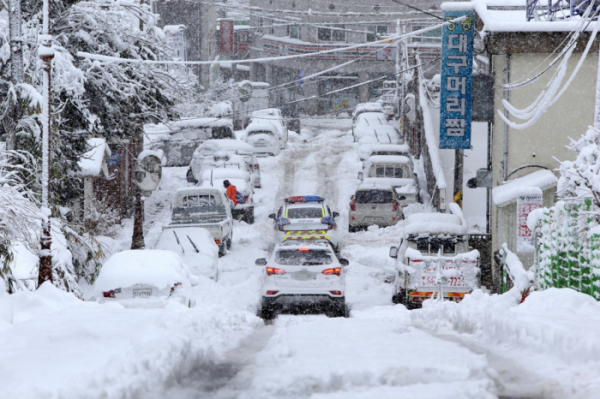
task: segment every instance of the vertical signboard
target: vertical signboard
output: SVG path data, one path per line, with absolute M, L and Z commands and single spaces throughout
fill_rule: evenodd
M 532 233 L 527 224 L 527 220 L 530 213 L 534 210 L 542 207 L 542 194 L 522 195 L 518 196 L 517 201 L 517 253 L 534 253 L 534 238 Z
M 459 22 L 443 26 L 441 85 L 440 112 L 440 136 L 439 145 L 440 149 L 470 149 L 471 123 L 473 52 L 474 20 L 474 12 L 450 11 L 444 13 L 444 19 L 450 20 L 465 16 L 466 18 Z
M 234 19 L 220 19 L 220 53 L 224 55 L 230 55 L 234 53 Z

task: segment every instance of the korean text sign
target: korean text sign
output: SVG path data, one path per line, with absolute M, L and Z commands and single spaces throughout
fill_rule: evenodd
M 517 199 L 517 253 L 534 253 L 534 238 L 532 233 L 527 224 L 528 217 L 531 212 L 536 209 L 542 208 L 543 202 L 542 194 L 532 194 L 528 195 L 520 195 Z
M 471 149 L 471 123 L 473 52 L 474 20 L 474 12 L 450 11 L 444 13 L 444 20 L 450 20 L 465 16 L 466 18 L 459 22 L 443 26 L 442 49 L 441 93 L 440 104 L 440 132 L 439 149 Z
M 234 54 L 234 20 L 226 19 L 222 19 L 220 22 L 220 54 Z

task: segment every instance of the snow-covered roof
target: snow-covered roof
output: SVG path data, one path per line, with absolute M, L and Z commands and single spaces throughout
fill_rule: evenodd
M 397 155 L 373 155 L 368 158 L 367 161 L 369 164 L 382 163 L 394 163 L 409 164 L 410 160 L 407 156 Z
M 369 181 L 360 183 L 357 189 L 357 191 L 364 190 L 374 190 L 372 189 L 379 190 L 392 191 L 392 186 L 384 183 L 373 181 Z
M 467 228 L 463 225 L 460 217 L 451 214 L 433 213 L 416 213 L 409 216 L 406 220 L 406 226 L 404 229 L 405 238 L 410 235 L 431 234 L 449 234 L 458 236 L 467 234 Z
M 153 135 L 175 133 L 181 129 L 192 128 L 225 127 L 230 127 L 233 132 L 233 123 L 231 119 L 221 118 L 208 118 L 194 118 L 184 119 L 166 124 L 161 123 L 159 124 L 150 124 L 144 126 L 144 132 L 152 138 Z
M 372 152 L 385 151 L 396 152 L 400 154 L 408 154 L 410 150 L 408 144 L 360 144 L 358 152 L 361 159 L 365 159 L 365 158 L 369 157 Z
M 563 20 L 546 21 L 542 20 L 533 20 L 527 21 L 527 0 L 476 0 L 469 2 L 446 2 L 441 4 L 441 9 L 445 11 L 467 11 L 474 10 L 482 21 L 484 25 L 483 31 L 496 32 L 570 32 L 575 30 L 577 25 L 581 21 L 581 17 L 576 16 Z M 595 24 L 589 24 L 586 28 L 587 31 L 593 31 Z
M 211 139 L 203 142 L 196 150 L 193 157 L 197 157 L 201 154 L 205 154 L 212 153 L 222 150 L 235 151 L 239 150 L 251 152 L 253 151 L 253 147 L 247 143 L 241 140 L 233 139 Z
M 270 84 L 265 82 L 255 82 L 247 80 L 244 80 L 238 83 L 239 88 L 240 87 L 242 87 L 247 84 L 251 85 L 253 88 L 254 89 L 265 89 L 270 87 Z
M 91 149 L 82 155 L 78 162 L 81 169 L 80 175 L 86 177 L 93 177 L 98 176 L 101 172 L 104 159 L 111 156 L 111 151 L 105 139 L 101 138 L 93 138 L 86 140 L 87 144 Z
M 540 170 L 527 175 L 507 182 L 492 189 L 492 197 L 495 204 L 499 206 L 505 205 L 517 199 L 518 196 L 523 195 L 538 195 L 543 193 L 541 192 L 557 185 L 558 179 L 550 170 Z
M 246 131 L 247 133 L 257 131 L 269 131 L 275 133 L 279 132 L 278 131 L 277 127 L 272 123 L 269 121 L 265 119 L 253 119 L 251 123 L 247 126 Z

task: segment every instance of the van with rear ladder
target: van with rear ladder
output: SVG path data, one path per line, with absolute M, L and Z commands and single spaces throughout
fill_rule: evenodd
M 390 256 L 396 260 L 395 290 L 392 299 L 394 303 L 405 305 L 409 309 L 420 308 L 424 300 L 432 298 L 438 298 L 458 302 L 475 289 L 480 288 L 480 256 L 478 250 L 471 250 L 468 243 L 467 227 L 463 223 L 460 217 L 452 214 L 430 213 L 416 213 L 409 216 L 398 246 L 390 247 Z

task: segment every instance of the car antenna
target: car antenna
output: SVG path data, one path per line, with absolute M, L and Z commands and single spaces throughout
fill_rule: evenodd
M 197 253 L 201 253 L 200 252 L 195 244 L 189 236 L 190 235 L 186 235 L 188 239 Z
M 174 229 L 173 231 L 174 235 L 178 244 L 181 248 L 182 249 L 182 253 L 185 254 L 185 251 L 179 240 L 179 239 Z

